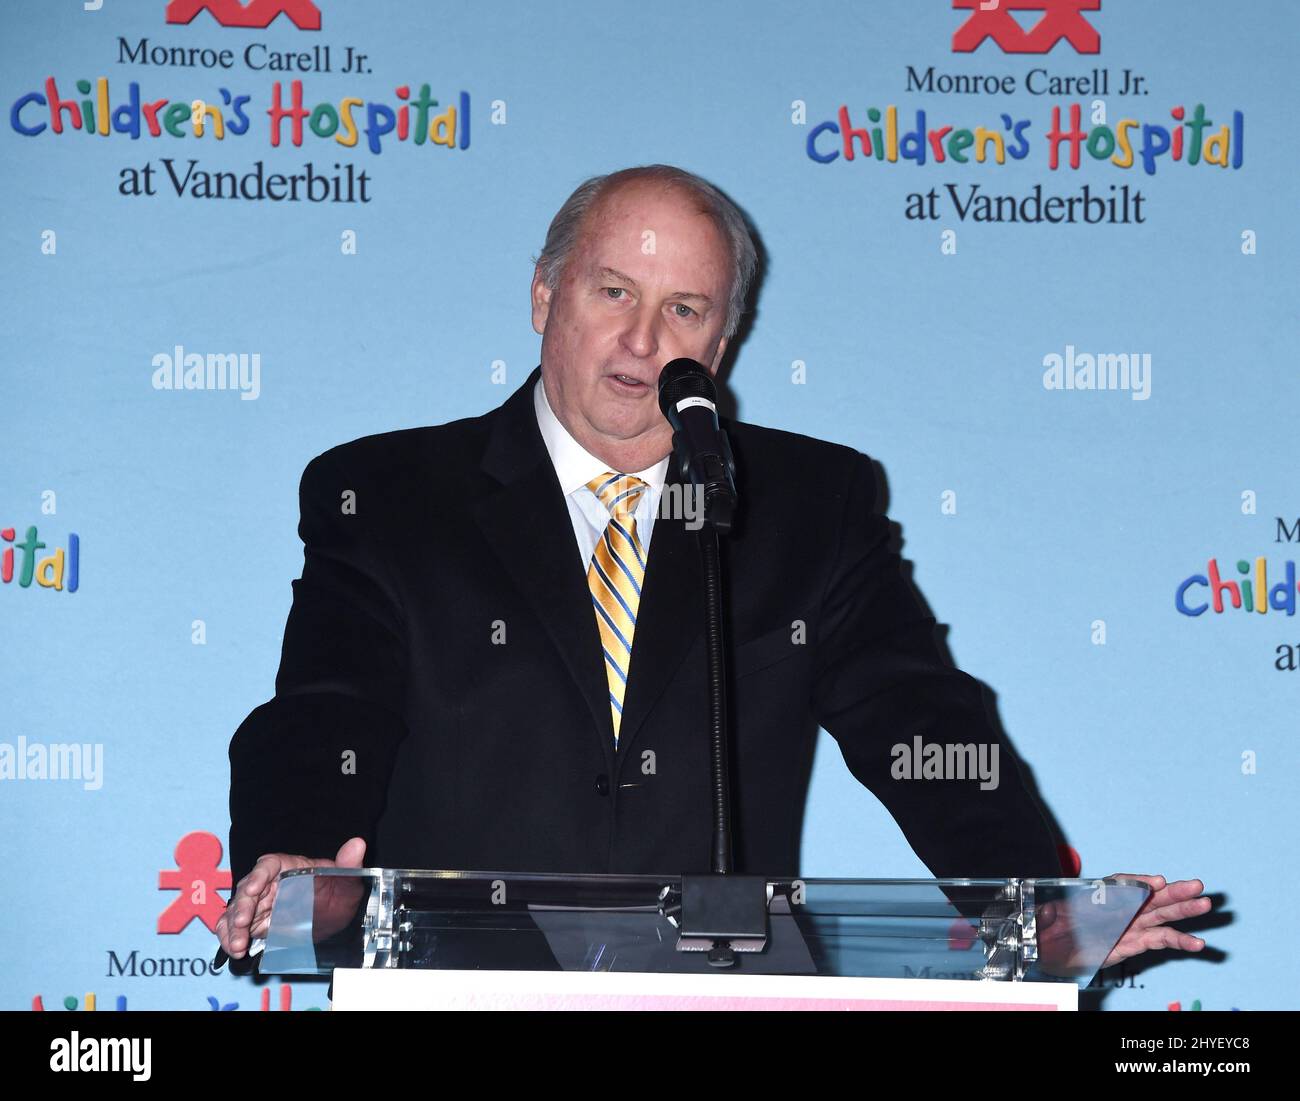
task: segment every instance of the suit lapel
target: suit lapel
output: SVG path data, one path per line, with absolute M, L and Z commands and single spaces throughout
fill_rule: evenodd
M 686 529 L 683 517 L 659 515 L 655 520 L 637 618 L 619 738 L 619 757 L 626 760 L 642 731 L 646 721 L 687 654 L 703 634 L 703 601 L 702 569 L 696 533 Z M 681 485 L 674 460 L 670 460 L 665 488 Z M 701 711 L 701 737 L 706 716 Z
M 600 641 L 585 575 L 576 550 L 568 509 L 538 427 L 533 402 L 533 388 L 540 375 L 539 367 L 496 413 L 481 468 L 502 483 L 475 506 L 476 523 L 507 571 L 530 602 L 565 663 L 590 712 L 593 732 L 612 767 L 613 730 Z
M 536 420 L 532 391 L 540 373 L 540 366 L 495 413 L 481 468 L 501 484 L 484 496 L 475 507 L 476 522 L 508 573 L 526 595 L 562 657 L 591 714 L 593 730 L 609 763 L 613 765 L 613 732 L 605 668 L 586 575 L 576 553 L 568 510 Z M 639 608 L 620 730 L 620 757 L 625 759 L 644 728 L 647 719 L 683 660 L 703 634 L 702 578 L 696 534 L 687 530 L 681 516 L 659 516 L 655 520 Z M 681 485 L 680 479 L 671 460 L 665 485 Z

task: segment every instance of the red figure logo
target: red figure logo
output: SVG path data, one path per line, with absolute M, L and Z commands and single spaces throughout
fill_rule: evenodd
M 971 16 L 953 33 L 952 52 L 972 52 L 987 38 L 992 38 L 1004 53 L 1025 54 L 1041 54 L 1049 52 L 1061 39 L 1066 39 L 1080 55 L 1100 53 L 1100 35 L 1084 16 L 1083 11 L 1100 11 L 1102 0 L 953 0 L 953 9 L 971 11 Z M 1025 31 L 1012 15 L 1011 11 L 1037 11 L 1043 14 L 1030 30 Z
M 976 930 L 967 919 L 957 918 L 951 921 L 948 930 L 948 950 L 961 952 L 970 950 L 976 940 Z
M 1058 859 L 1061 866 L 1061 874 L 1067 878 L 1078 878 L 1082 866 L 1080 856 L 1075 849 L 1067 844 L 1061 844 L 1057 846 Z
M 166 22 L 170 24 L 189 24 L 201 10 L 207 10 L 219 24 L 226 27 L 265 28 L 282 12 L 301 30 L 321 30 L 321 14 L 315 3 L 310 0 L 247 0 L 246 4 L 237 0 L 170 0 L 166 9 Z
M 226 900 L 216 892 L 232 887 L 231 871 L 217 868 L 222 856 L 222 844 L 216 836 L 206 831 L 193 831 L 181 839 L 173 852 L 178 870 L 160 870 L 159 875 L 159 890 L 180 890 L 180 895 L 159 915 L 157 932 L 161 934 L 178 934 L 197 916 L 212 933 L 225 908 Z

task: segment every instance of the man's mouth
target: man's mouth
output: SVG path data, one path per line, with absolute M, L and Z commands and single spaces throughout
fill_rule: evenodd
M 647 390 L 651 388 L 649 384 L 633 376 L 622 374 L 612 374 L 607 377 L 614 381 L 621 387 L 629 391 L 638 391 Z

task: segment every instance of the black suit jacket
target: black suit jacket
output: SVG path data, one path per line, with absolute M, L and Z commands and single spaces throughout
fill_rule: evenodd
M 696 537 L 680 518 L 656 517 L 616 753 L 598 631 L 567 508 L 536 421 L 532 393 L 540 368 L 501 407 L 479 417 L 358 439 L 312 459 L 301 482 L 302 578 L 295 582 L 274 698 L 251 712 L 231 741 L 231 869 L 236 883 L 269 850 L 329 858 L 350 835 L 368 840 L 367 865 L 514 871 L 679 873 L 708 871 L 711 832 L 700 557 Z M 986 711 L 980 684 L 941 660 L 934 630 L 890 550 L 887 520 L 874 512 L 875 479 L 869 459 L 848 447 L 724 418 L 736 459 L 741 518 L 722 546 L 726 582 L 737 870 L 778 876 L 798 874 L 803 809 L 818 724 L 835 736 L 849 768 L 887 807 L 917 854 L 936 876 L 1058 875 L 1054 838 Z M 983 792 L 977 780 L 893 780 L 891 747 L 919 735 L 931 742 L 999 742 L 1001 785 Z

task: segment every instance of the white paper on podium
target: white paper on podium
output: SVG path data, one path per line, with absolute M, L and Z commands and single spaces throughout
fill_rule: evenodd
M 711 974 L 661 974 L 589 972 L 336 969 L 333 976 L 334 1010 L 539 1010 L 764 1011 L 867 1011 L 947 1010 L 984 1011 L 1077 1011 L 1078 987 L 1072 983 L 987 982 L 942 979 L 885 979 L 831 976 Z

